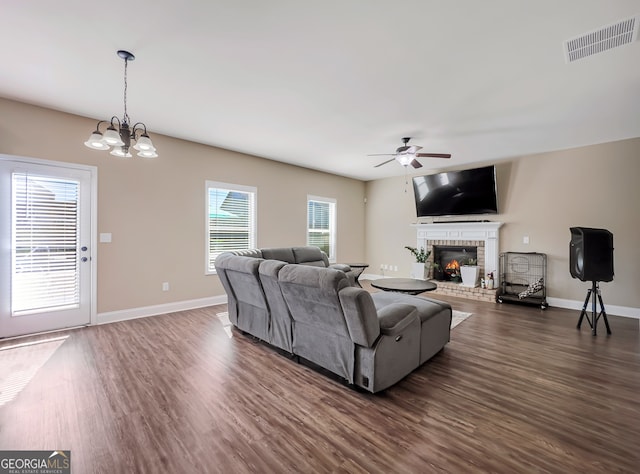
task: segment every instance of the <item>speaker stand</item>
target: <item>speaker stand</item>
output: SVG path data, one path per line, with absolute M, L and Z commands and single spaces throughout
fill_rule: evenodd
M 597 323 L 600 317 L 603 317 L 608 336 L 612 334 L 611 332 L 601 294 L 599 287 L 599 282 L 593 281 L 592 284 L 592 288 L 588 290 L 586 298 L 578 321 L 577 328 L 580 329 L 584 317 L 586 317 L 587 321 L 592 329 L 592 335 L 597 336 Z M 588 305 L 589 300 L 592 296 L 592 314 L 590 319 L 586 309 Z M 596 305 L 596 296 L 599 302 L 601 311 L 597 314 Z

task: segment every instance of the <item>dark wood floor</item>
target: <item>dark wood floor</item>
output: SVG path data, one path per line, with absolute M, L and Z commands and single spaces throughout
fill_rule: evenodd
M 0 449 L 71 449 L 72 473 L 313 472 L 454 472 L 506 472 L 599 473 L 640 471 L 640 339 L 637 320 L 610 316 L 613 335 L 607 337 L 602 324 L 599 336 L 593 338 L 586 324 L 578 332 L 576 311 L 493 304 L 443 297 L 457 309 L 475 313 L 452 331 L 451 341 L 441 353 L 398 384 L 378 395 L 357 392 L 234 331 L 230 338 L 215 313 L 226 311 L 225 305 L 69 331 L 69 337 L 14 400 L 0 407 Z M 17 343 L 5 340 L 0 347 Z

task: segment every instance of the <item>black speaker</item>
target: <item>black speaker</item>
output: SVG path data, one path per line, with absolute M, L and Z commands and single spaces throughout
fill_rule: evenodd
M 570 251 L 570 273 L 573 278 L 577 278 L 583 281 L 606 282 L 613 280 L 614 273 L 613 266 L 613 234 L 607 230 L 581 227 L 570 227 L 571 234 Z

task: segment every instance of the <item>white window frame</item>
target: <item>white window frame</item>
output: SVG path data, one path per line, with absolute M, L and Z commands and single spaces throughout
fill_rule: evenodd
M 329 214 L 329 249 L 330 251 L 328 257 L 330 263 L 336 263 L 337 247 L 337 200 L 333 198 L 322 197 L 320 196 L 308 195 L 306 205 L 307 210 L 306 223 L 306 233 L 307 245 L 313 245 L 309 243 L 309 202 L 311 201 L 329 204 L 330 213 Z
M 217 274 L 214 266 L 209 264 L 211 256 L 210 249 L 210 217 L 209 213 L 210 201 L 210 189 L 219 189 L 238 192 L 248 193 L 250 197 L 251 214 L 249 217 L 249 239 L 248 248 L 255 248 L 257 240 L 257 188 L 253 186 L 241 185 L 207 180 L 205 183 L 205 275 L 213 275 Z

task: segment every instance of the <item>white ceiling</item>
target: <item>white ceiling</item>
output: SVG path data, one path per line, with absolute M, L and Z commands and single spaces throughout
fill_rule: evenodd
M 639 0 L 454 0 L 326 0 L 309 3 L 301 0 L 114 0 L 97 4 L 79 0 L 3 0 L 0 9 L 0 96 L 98 119 L 123 115 L 123 61 L 116 56 L 117 49 L 127 49 L 137 56 L 129 66 L 128 111 L 133 121 L 144 121 L 152 133 L 163 134 L 365 180 L 400 175 L 405 171 L 396 161 L 376 169 L 372 167 L 385 159 L 366 154 L 393 152 L 407 135 L 426 152 L 452 153 L 452 160 L 422 159 L 422 172 L 640 136 L 640 41 L 568 64 L 563 54 L 563 41 L 640 13 Z M 79 140 L 86 140 L 91 130 L 79 130 Z M 164 155 L 159 148 L 160 159 L 180 159 Z

